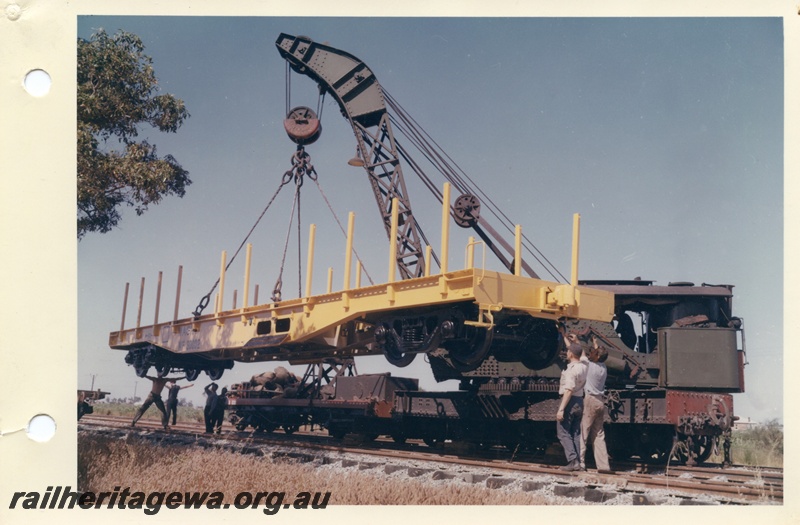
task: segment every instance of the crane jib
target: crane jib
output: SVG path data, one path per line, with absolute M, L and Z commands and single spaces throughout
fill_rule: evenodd
M 394 136 L 381 87 L 372 71 L 361 61 L 349 53 L 315 42 L 306 37 L 281 34 L 275 43 L 279 52 L 294 70 L 315 80 L 325 92 L 329 92 L 337 101 L 343 114 L 351 124 L 358 146 L 358 157 L 363 160 L 387 234 L 392 235 L 389 212 L 394 199 L 398 200 L 400 223 L 405 226 L 398 231 L 393 241 L 397 247 L 396 265 L 403 279 L 419 277 L 424 273 L 424 253 L 419 226 L 413 215 Z
M 335 97 L 345 115 L 366 127 L 377 125 L 386 109 L 385 103 L 381 87 L 372 71 L 360 60 L 348 53 L 313 41 L 306 37 L 281 34 L 276 42 L 279 53 L 292 67 L 297 72 L 310 77 Z

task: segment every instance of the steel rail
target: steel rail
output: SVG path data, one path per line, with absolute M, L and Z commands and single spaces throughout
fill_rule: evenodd
M 725 503 L 760 502 L 783 502 L 783 471 L 756 468 L 752 471 L 681 466 L 664 469 L 663 473 L 644 473 L 620 471 L 605 473 L 592 470 L 581 472 L 563 472 L 554 464 L 524 462 L 500 458 L 493 459 L 465 457 L 459 454 L 446 453 L 439 449 L 413 444 L 398 449 L 394 443 L 392 448 L 385 448 L 386 443 L 366 444 L 347 439 L 335 444 L 329 444 L 334 439 L 318 432 L 309 431 L 288 435 L 280 433 L 268 434 L 235 431 L 226 423 L 225 440 L 255 444 L 288 446 L 318 451 L 357 453 L 362 455 L 412 461 L 423 461 L 449 465 L 491 469 L 503 472 L 551 476 L 562 482 L 581 482 L 592 487 L 606 485 L 615 487 L 619 493 L 638 493 L 654 489 L 671 491 L 674 497 L 687 497 L 693 494 L 713 495 L 722 498 Z M 181 423 L 164 432 L 160 421 L 152 419 L 141 419 L 136 426 L 163 435 L 186 433 L 191 434 L 202 434 L 202 426 L 198 423 Z M 80 423 L 95 426 L 107 425 L 118 428 L 130 427 L 129 419 L 115 416 L 86 415 Z M 691 473 L 693 477 L 679 477 Z

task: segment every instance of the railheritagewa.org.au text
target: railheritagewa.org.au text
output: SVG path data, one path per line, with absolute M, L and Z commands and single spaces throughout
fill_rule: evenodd
M 13 492 L 8 509 L 128 509 L 141 510 L 148 515 L 156 515 L 162 508 L 171 509 L 226 509 L 230 508 L 243 509 L 261 509 L 264 514 L 273 515 L 283 509 L 323 509 L 327 507 L 331 496 L 331 492 L 300 492 L 292 496 L 285 492 L 269 491 L 247 491 L 236 494 L 232 503 L 225 503 L 225 495 L 222 491 L 206 492 L 165 492 L 158 491 L 150 492 L 134 491 L 129 487 L 115 487 L 113 492 L 85 492 L 73 491 L 70 486 L 49 486 L 45 492 Z

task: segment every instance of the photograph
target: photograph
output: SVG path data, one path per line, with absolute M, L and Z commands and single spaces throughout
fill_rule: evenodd
M 23 418 L 7 410 L 1 435 L 36 442 L 4 451 L 11 469 L 42 451 L 27 482 L 3 482 L 6 515 L 19 520 L 36 511 L 107 519 L 123 509 L 130 518 L 239 520 L 242 516 L 363 522 L 385 507 L 389 524 L 411 517 L 464 522 L 524 518 L 533 506 L 547 520 L 590 506 L 602 522 L 648 507 L 711 506 L 744 520 L 755 509 L 782 521 L 785 449 L 784 377 L 791 368 L 784 353 L 784 319 L 791 316 L 791 147 L 791 48 L 797 23 L 779 10 L 577 13 L 548 10 L 381 11 L 236 9 L 225 13 L 145 3 L 136 9 L 69 6 L 50 18 L 53 44 L 30 48 L 28 65 L 14 66 L 13 117 L 2 142 L 27 154 L 30 169 L 12 164 L 7 173 L 3 236 L 12 290 L 3 308 L 14 329 L 7 340 L 13 391 L 30 392 Z M 14 45 L 25 44 L 24 23 L 49 18 L 33 4 L 4 10 Z M 39 120 L 57 107 L 51 126 Z

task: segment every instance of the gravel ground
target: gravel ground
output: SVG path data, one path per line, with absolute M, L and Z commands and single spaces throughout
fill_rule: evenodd
M 633 491 L 631 485 L 623 490 L 624 480 L 600 476 L 595 478 L 591 472 L 569 477 L 448 464 L 444 462 L 385 458 L 355 452 L 335 451 L 311 451 L 291 447 L 240 442 L 222 437 L 199 437 L 177 434 L 168 435 L 120 428 L 106 428 L 98 431 L 94 429 L 83 435 L 103 435 L 111 439 L 127 438 L 155 440 L 160 444 L 179 447 L 224 449 L 237 454 L 252 454 L 266 458 L 275 463 L 296 462 L 304 464 L 324 478 L 344 477 L 373 486 L 411 487 L 431 496 L 429 500 L 439 504 L 451 504 L 446 496 L 438 497 L 437 493 L 449 491 L 474 494 L 476 504 L 508 500 L 505 495 L 523 504 L 624 506 L 629 505 L 721 505 L 720 499 L 703 494 L 681 495 L 678 491 L 648 489 Z M 764 503 L 771 503 L 765 498 Z

